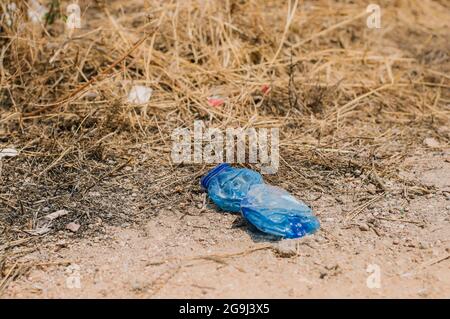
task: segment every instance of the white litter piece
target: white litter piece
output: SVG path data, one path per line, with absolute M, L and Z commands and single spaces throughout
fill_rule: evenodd
M 153 92 L 154 91 L 150 88 L 143 86 L 137 85 L 139 86 L 133 86 L 130 92 L 129 93 L 127 101 L 130 103 L 135 104 L 143 104 L 147 103 L 150 99 Z
M 37 0 L 30 0 L 28 6 L 28 12 L 27 10 L 28 18 L 34 23 L 38 23 L 44 20 L 45 16 L 49 11 L 47 7 L 43 5 Z
M 7 148 L 3 149 L 0 149 L 0 159 L 4 158 L 5 157 L 14 157 L 18 155 L 19 154 L 17 150 L 12 148 Z

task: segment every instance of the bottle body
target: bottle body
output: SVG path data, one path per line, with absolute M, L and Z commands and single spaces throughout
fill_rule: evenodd
M 312 211 L 307 205 L 300 201 L 283 189 L 265 184 L 251 186 L 247 194 L 241 203 L 241 210 L 243 217 L 260 230 L 267 233 L 286 238 L 297 238 L 305 235 L 314 233 L 320 226 L 318 219 L 313 215 Z
M 202 186 L 208 191 L 208 194 L 212 201 L 222 210 L 234 212 L 239 212 L 241 202 L 248 192 L 250 186 L 263 183 L 263 178 L 259 173 L 245 168 L 234 168 L 227 164 L 220 164 L 203 177 L 201 181 Z

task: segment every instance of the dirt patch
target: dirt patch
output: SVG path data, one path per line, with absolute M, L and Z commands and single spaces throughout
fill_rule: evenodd
M 444 298 L 450 295 L 450 278 L 448 274 L 450 250 L 450 193 L 441 190 L 439 175 L 447 157 L 440 155 L 410 158 L 405 166 L 417 172 L 427 180 L 434 175 L 436 192 L 411 199 L 396 195 L 387 195 L 367 207 L 361 215 L 350 221 L 344 217 L 356 207 L 350 196 L 343 197 L 344 203 L 337 203 L 333 197 L 325 196 L 311 202 L 322 223 L 322 228 L 318 233 L 302 239 L 279 242 L 248 226 L 238 215 L 219 212 L 209 203 L 204 207 L 194 207 L 189 215 L 176 210 L 163 210 L 157 219 L 127 228 L 98 225 L 96 234 L 80 240 L 65 232 L 61 232 L 53 239 L 26 257 L 27 261 L 45 266 L 36 266 L 24 277 L 10 284 L 4 297 L 43 297 L 47 298 L 78 297 L 122 298 L 126 297 L 221 298 L 375 297 Z M 51 263 L 62 263 L 52 267 Z

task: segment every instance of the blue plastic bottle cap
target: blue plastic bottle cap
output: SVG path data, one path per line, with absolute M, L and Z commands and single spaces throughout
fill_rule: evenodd
M 226 168 L 231 166 L 227 163 L 221 163 L 211 170 L 204 176 L 202 177 L 200 181 L 201 185 L 204 189 L 208 189 L 209 184 L 210 180 L 220 172 Z

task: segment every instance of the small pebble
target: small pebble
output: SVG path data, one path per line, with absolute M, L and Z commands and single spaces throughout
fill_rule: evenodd
M 70 230 L 72 232 L 77 232 L 79 230 L 80 226 L 80 225 L 74 222 L 72 222 L 66 225 L 66 229 Z
M 273 245 L 274 249 L 279 256 L 284 258 L 288 258 L 297 255 L 296 242 L 295 240 L 283 240 Z
M 360 224 L 359 227 L 360 230 L 363 231 L 369 231 L 370 228 L 369 227 L 367 224 Z
M 369 184 L 367 187 L 367 189 L 368 193 L 373 194 L 371 195 L 376 194 L 376 186 L 372 184 Z
M 427 137 L 429 138 L 425 138 L 423 142 L 424 145 L 430 148 L 438 148 L 440 147 L 440 143 L 435 139 L 431 137 Z
M 85 93 L 83 97 L 84 98 L 91 101 L 96 99 L 98 95 L 97 92 L 89 91 Z

